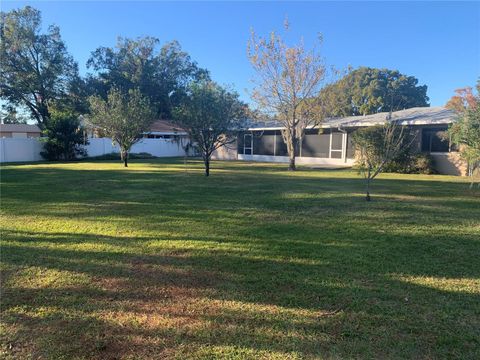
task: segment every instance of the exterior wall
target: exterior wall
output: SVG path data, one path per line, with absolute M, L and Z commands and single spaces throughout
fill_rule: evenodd
M 433 164 L 436 171 L 441 174 L 452 175 L 459 175 L 463 176 L 467 175 L 467 165 L 460 157 L 459 152 L 433 152 L 429 153 L 433 159 Z M 344 166 L 353 166 L 358 155 L 356 151 L 354 156 L 349 156 L 347 149 L 348 141 L 351 135 L 351 129 L 344 138 L 342 145 L 343 151 L 343 158 L 340 159 L 315 157 L 302 157 L 297 155 L 296 159 L 298 164 L 315 165 Z M 253 161 L 288 163 L 288 156 L 281 156 L 261 155 L 237 153 L 236 157 L 238 160 Z M 422 151 L 422 129 L 435 128 L 439 126 L 427 126 L 414 126 L 413 130 L 416 136 L 412 144 L 416 150 Z M 216 157 L 219 159 L 235 159 L 235 155 L 235 153 L 229 157 Z
M 237 145 L 238 147 L 237 141 L 234 142 L 225 146 L 223 146 L 216 150 L 214 152 L 212 155 L 212 159 L 217 160 L 237 160 L 238 158 Z
M 1 131 L 0 131 L 0 138 L 36 138 L 40 137 L 40 133 L 22 132 Z
M 450 175 L 456 175 L 465 176 L 467 175 L 468 167 L 466 162 L 460 158 L 460 154 L 457 152 L 451 152 L 449 153 L 431 153 L 433 160 L 433 164 L 436 171 L 441 174 Z
M 355 160 L 351 159 L 333 159 L 329 158 L 307 157 L 296 157 L 296 163 L 300 165 L 326 165 L 344 167 L 348 167 L 353 166 Z M 238 160 L 251 161 L 268 162 L 285 163 L 289 163 L 289 157 L 285 156 L 279 156 L 257 155 L 248 155 L 238 154 Z

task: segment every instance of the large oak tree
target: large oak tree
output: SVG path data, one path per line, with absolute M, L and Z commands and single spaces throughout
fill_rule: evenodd
M 412 76 L 405 75 L 396 70 L 370 68 L 368 67 L 361 67 L 350 72 L 345 76 L 336 82 L 327 86 L 321 90 L 318 99 L 323 104 L 327 116 L 332 117 L 339 117 L 374 114 L 380 112 L 391 112 L 408 108 L 429 106 L 426 85 L 418 85 L 418 79 Z
M 86 65 L 94 71 L 88 78 L 89 89 L 92 94 L 106 98 L 108 91 L 113 88 L 120 89 L 124 92 L 134 89 L 139 89 L 143 95 L 148 98 L 156 113 L 158 118 L 171 118 L 171 109 L 179 104 L 185 95 L 188 83 L 210 78 L 208 71 L 199 67 L 187 53 L 183 51 L 177 41 L 168 42 L 159 49 L 159 40 L 153 37 L 142 37 L 137 39 L 119 38 L 115 47 L 100 47 L 93 52 Z
M 55 26 L 49 26 L 46 33 L 41 32 L 41 15 L 39 11 L 28 6 L 22 9 L 0 13 L 1 26 L 0 31 L 0 96 L 8 108 L 26 108 L 42 128 L 48 121 L 52 107 L 57 106 L 68 99 L 79 80 L 77 65 L 69 54 L 61 37 L 59 28 Z

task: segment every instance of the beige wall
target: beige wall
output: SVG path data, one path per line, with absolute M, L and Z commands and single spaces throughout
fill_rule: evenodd
M 24 136 L 19 134 L 26 134 L 27 139 L 28 138 L 36 138 L 40 137 L 40 133 L 36 133 L 26 132 L 28 133 L 22 132 L 18 133 L 3 131 L 2 133 L 0 130 L 0 138 L 4 138 L 21 137 L 26 137 Z M 19 136 L 15 136 L 16 134 L 21 135 Z
M 465 161 L 460 158 L 460 154 L 457 152 L 451 152 L 449 153 L 432 153 L 430 154 L 433 159 L 433 163 L 434 167 L 440 174 L 451 175 L 455 175 L 466 176 L 468 167 Z
M 237 143 L 236 141 L 232 143 L 225 146 L 223 146 L 216 150 L 212 155 L 212 159 L 219 160 L 237 160 L 238 156 L 237 155 Z

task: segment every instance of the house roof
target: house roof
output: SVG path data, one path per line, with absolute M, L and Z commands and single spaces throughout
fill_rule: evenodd
M 391 121 L 396 121 L 400 125 L 439 125 L 449 124 L 455 121 L 456 115 L 454 111 L 441 107 L 417 107 L 408 109 L 392 112 Z M 388 111 L 375 114 L 363 116 L 354 116 L 339 118 L 332 118 L 326 119 L 317 127 L 326 128 L 338 128 L 371 126 L 385 124 L 389 115 Z M 250 130 L 278 130 L 283 128 L 282 123 L 277 121 L 271 121 L 269 122 L 263 122 L 249 123 L 247 127 Z
M 39 133 L 41 132 L 40 128 L 36 125 L 24 124 L 0 124 L 0 132 L 10 132 L 31 133 Z
M 157 120 L 151 125 L 149 133 L 185 133 L 184 129 L 176 125 L 172 122 L 168 120 Z

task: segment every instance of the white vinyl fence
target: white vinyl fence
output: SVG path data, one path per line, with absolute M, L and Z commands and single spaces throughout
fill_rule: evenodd
M 39 153 L 43 148 L 43 143 L 37 139 L 33 138 L 0 138 L 0 162 L 30 162 L 43 160 Z M 131 150 L 131 153 L 148 153 L 154 156 L 161 157 L 165 157 L 184 156 L 184 151 L 182 145 L 187 144 L 187 139 L 182 138 L 179 142 L 171 139 L 143 139 L 134 145 Z M 85 147 L 88 153 L 88 157 L 99 156 L 112 153 L 112 152 L 119 153 L 119 146 L 113 146 L 110 138 L 89 138 L 89 144 Z

